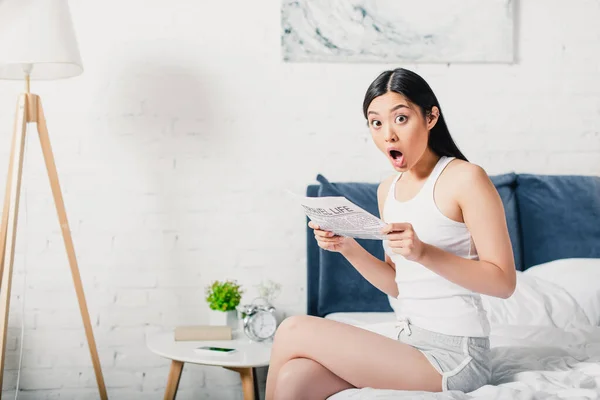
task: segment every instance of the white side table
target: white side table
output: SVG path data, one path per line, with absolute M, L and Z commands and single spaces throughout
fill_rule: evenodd
M 253 342 L 242 333 L 234 332 L 234 340 L 200 341 L 174 341 L 174 332 L 165 332 L 148 336 L 146 345 L 151 351 L 161 356 L 172 360 L 165 393 L 164 399 L 174 399 L 176 395 L 184 363 L 191 363 L 210 366 L 217 366 L 238 372 L 241 378 L 244 400 L 258 400 L 258 386 L 256 380 L 255 368 L 269 365 L 272 341 L 260 342 Z M 211 346 L 235 348 L 237 352 L 230 354 L 223 354 L 207 355 L 198 353 L 193 350 L 201 346 Z

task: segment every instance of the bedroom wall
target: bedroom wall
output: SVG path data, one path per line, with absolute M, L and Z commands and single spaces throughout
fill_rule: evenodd
M 245 302 L 257 295 L 255 285 L 268 278 L 284 285 L 275 305 L 288 315 L 305 313 L 306 291 L 304 219 L 301 209 L 286 197 L 286 188 L 301 194 L 320 172 L 331 180 L 379 181 L 392 171 L 373 145 L 361 114 L 362 95 L 379 72 L 398 65 L 362 64 L 285 64 L 280 59 L 279 2 L 160 0 L 102 1 L 70 0 L 85 70 L 84 75 L 64 81 L 34 83 L 31 89 L 42 96 L 106 382 L 111 398 L 162 398 L 169 363 L 146 350 L 145 335 L 181 324 L 207 323 L 207 307 L 203 299 L 203 288 L 214 279 L 235 278 L 246 287 Z M 511 171 L 551 174 L 600 174 L 600 1 L 521 0 L 518 4 L 516 65 L 403 65 L 423 75 L 437 93 L 453 136 L 467 157 L 493 174 Z M 11 308 L 4 395 L 12 396 L 16 387 L 19 349 L 24 344 L 19 399 L 97 398 L 97 392 L 65 254 L 37 139 L 34 133 L 28 139 Z M 222 369 L 185 366 L 178 399 L 220 398 L 242 399 L 238 375 Z M 0 85 L 0 185 L 4 189 L 14 107 L 21 83 L 2 81 Z

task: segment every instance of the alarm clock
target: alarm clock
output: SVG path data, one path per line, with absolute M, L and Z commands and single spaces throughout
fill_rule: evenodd
M 244 333 L 253 341 L 264 341 L 273 337 L 277 328 L 277 321 L 274 314 L 275 308 L 269 305 L 262 305 L 253 304 L 244 306 L 239 309 L 241 313 Z

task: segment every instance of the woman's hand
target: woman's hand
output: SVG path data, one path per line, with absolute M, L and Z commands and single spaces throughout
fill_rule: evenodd
M 309 221 L 308 226 L 314 230 L 314 235 L 316 240 L 318 244 L 322 249 L 334 252 L 338 252 L 342 253 L 349 248 L 354 240 L 352 238 L 341 236 L 335 235 L 332 231 L 321 230 L 319 226 L 314 223 L 315 222 Z
M 388 243 L 393 252 L 401 255 L 408 260 L 418 262 L 423 256 L 426 246 L 418 237 L 411 224 L 409 223 L 390 223 L 380 231 L 387 236 Z

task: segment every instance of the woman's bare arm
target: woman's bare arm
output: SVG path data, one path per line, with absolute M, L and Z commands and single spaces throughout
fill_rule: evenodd
M 498 193 L 493 184 L 483 169 L 475 164 L 464 163 L 453 169 L 453 182 L 457 185 L 458 203 L 462 211 L 464 221 L 470 231 L 480 260 L 469 260 L 450 253 L 430 245 L 425 244 L 421 257 L 416 261 L 449 280 L 459 285 L 476 292 L 496 297 L 509 298 L 515 290 L 516 280 L 515 266 L 510 238 L 508 234 L 503 205 Z

